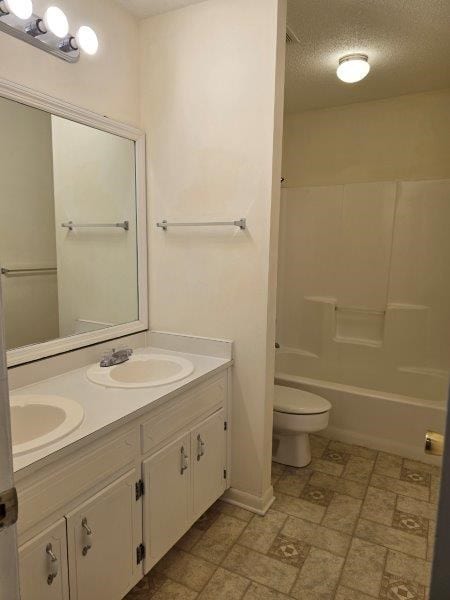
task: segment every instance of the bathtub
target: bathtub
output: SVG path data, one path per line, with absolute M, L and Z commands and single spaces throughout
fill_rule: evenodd
M 443 433 L 445 427 L 446 401 L 422 399 L 313 378 L 304 376 L 302 356 L 294 351 L 281 348 L 277 351 L 275 380 L 277 384 L 293 387 L 315 393 L 329 400 L 332 405 L 330 416 L 329 427 L 323 432 L 325 436 L 348 443 L 357 444 L 438 465 L 441 459 L 423 453 L 426 430 L 430 430 Z

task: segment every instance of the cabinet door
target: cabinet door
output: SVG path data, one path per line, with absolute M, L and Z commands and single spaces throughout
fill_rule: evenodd
M 197 518 L 202 514 L 222 495 L 226 488 L 226 479 L 224 470 L 226 466 L 226 432 L 224 428 L 224 411 L 220 410 L 207 419 L 191 432 L 193 492 L 193 504 L 194 516 Z
M 19 549 L 20 586 L 21 590 L 21 600 L 69 600 L 68 583 L 66 528 L 65 520 L 61 519 L 53 526 L 24 544 Z
M 98 600 L 102 598 L 110 600 L 121 600 L 142 576 L 142 564 L 137 564 L 136 551 L 142 540 L 142 503 L 136 500 L 136 483 L 139 477 L 134 468 L 94 496 L 78 508 L 66 516 L 67 524 L 70 587 L 70 600 Z
M 190 526 L 190 515 L 191 511 L 189 499 L 190 491 L 190 438 L 188 434 L 179 438 L 148 459 L 143 462 L 143 473 L 145 484 L 144 507 L 144 541 L 146 549 L 145 571 L 147 571 L 174 545 Z

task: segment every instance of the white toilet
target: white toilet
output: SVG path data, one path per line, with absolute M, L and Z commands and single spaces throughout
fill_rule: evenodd
M 274 433 L 273 448 L 273 461 L 295 467 L 303 467 L 311 463 L 311 455 L 309 433 L 320 431 L 326 428 L 329 420 L 330 402 L 324 398 L 315 394 L 295 388 L 275 385 L 273 435 Z

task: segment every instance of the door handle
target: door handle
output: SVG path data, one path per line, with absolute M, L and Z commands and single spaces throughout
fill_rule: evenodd
M 85 535 L 88 539 L 86 545 L 83 546 L 82 552 L 83 556 L 86 556 L 89 551 L 92 547 L 92 537 L 93 533 L 91 528 L 89 527 L 88 523 L 87 518 L 83 518 L 82 523 L 81 522 L 83 530 L 84 528 Z
M 200 434 L 198 434 L 197 439 L 197 461 L 200 461 L 201 457 L 204 456 L 205 452 L 205 443 L 202 439 Z
M 46 546 L 46 554 L 48 555 L 50 564 L 50 573 L 48 574 L 47 581 L 48 585 L 51 585 L 58 574 L 59 565 L 57 557 L 53 551 L 51 542 Z
M 437 456 L 442 456 L 444 447 L 444 435 L 431 431 L 427 431 L 425 438 L 425 453 Z
M 180 451 L 181 453 L 181 465 L 180 472 L 182 476 L 184 473 L 188 468 L 188 455 L 185 454 L 184 446 L 182 446 Z

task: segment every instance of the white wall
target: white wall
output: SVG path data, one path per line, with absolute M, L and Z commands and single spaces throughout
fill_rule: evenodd
M 47 113 L 4 99 L 0 97 L 0 129 L 1 133 L 0 162 L 2 166 L 0 216 L 0 266 L 10 269 L 56 267 L 55 220 L 53 194 L 51 119 Z M 9 349 L 58 338 L 58 296 L 56 272 L 48 273 L 41 272 L 32 274 L 2 275 L 6 345 Z
M 135 142 L 52 115 L 53 167 L 56 228 L 56 248 L 58 272 L 59 319 L 61 336 L 65 336 L 138 320 L 135 158 Z M 71 232 L 60 224 L 70 221 L 83 224 L 94 223 L 116 223 L 129 221 L 129 231 L 119 228 L 76 228 Z
M 273 358 L 279 189 L 284 47 L 285 2 L 276 0 L 211 0 L 145 20 L 142 24 L 141 102 L 142 120 L 149 137 L 148 157 L 150 205 L 150 311 L 152 328 L 207 336 L 228 338 L 235 340 L 235 361 L 233 396 L 233 420 L 232 495 L 235 500 L 246 502 L 260 509 L 271 499 L 270 473 L 273 379 Z M 156 230 L 155 222 L 162 219 L 193 220 L 235 219 L 247 217 L 249 229 L 244 232 L 231 228 Z

